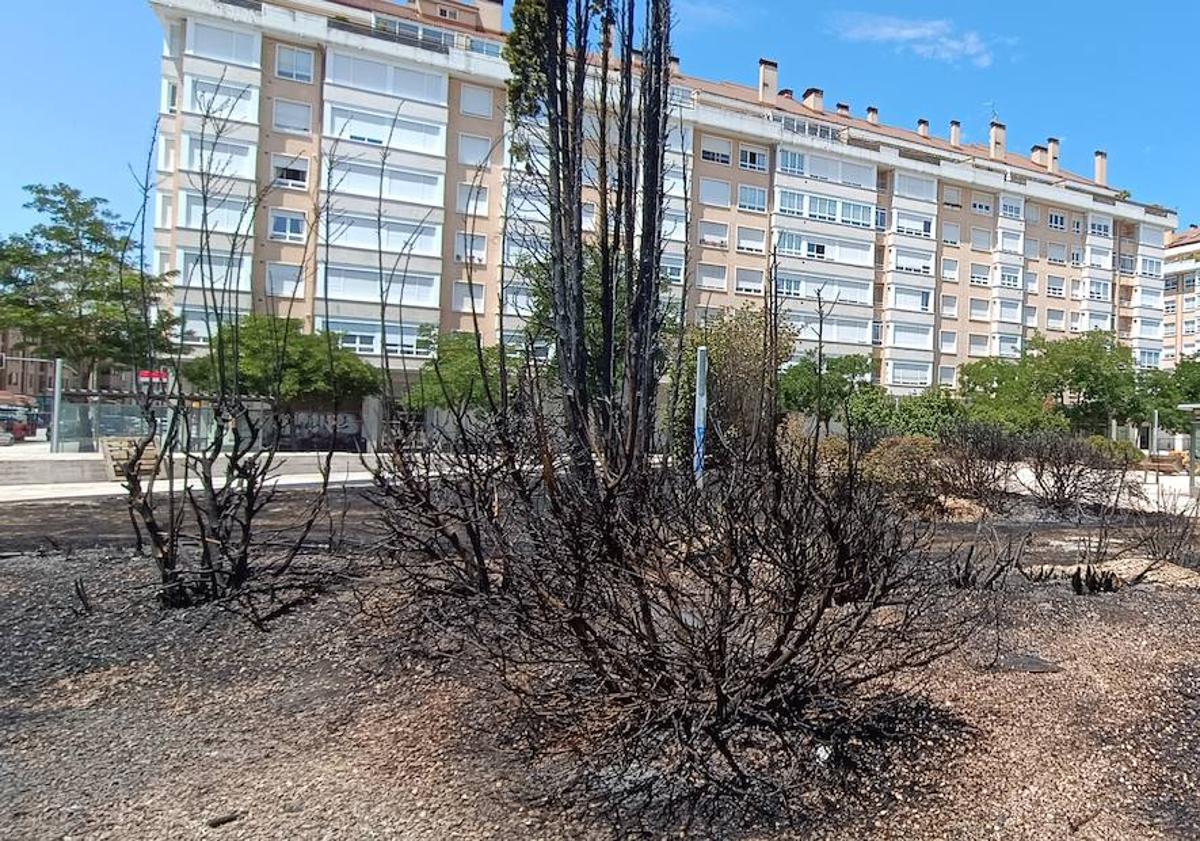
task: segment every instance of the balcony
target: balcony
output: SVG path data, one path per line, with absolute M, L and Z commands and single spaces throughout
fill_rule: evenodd
M 442 54 L 450 54 L 449 46 L 441 39 L 426 38 L 422 35 L 416 35 L 339 18 L 329 18 L 328 27 L 332 29 L 426 50 Z M 243 5 L 252 2 L 252 0 L 221 0 L 221 2 L 233 2 L 237 5 Z M 262 4 L 254 3 L 255 7 Z
M 262 3 L 257 0 L 217 0 L 217 2 L 227 5 L 246 9 L 251 11 L 262 12 Z

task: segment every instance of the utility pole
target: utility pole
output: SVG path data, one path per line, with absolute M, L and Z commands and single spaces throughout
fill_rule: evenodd
M 63 358 L 55 358 L 54 363 L 54 384 L 51 425 L 51 453 L 58 453 L 60 449 L 60 435 L 59 431 L 61 416 Z

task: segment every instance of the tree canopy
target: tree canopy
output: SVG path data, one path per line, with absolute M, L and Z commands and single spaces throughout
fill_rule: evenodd
M 436 343 L 436 357 L 427 361 L 423 366 L 409 393 L 410 404 L 417 408 L 429 407 L 448 408 L 483 408 L 488 406 L 488 388 L 494 400 L 500 401 L 500 352 L 498 344 L 477 348 L 475 334 L 467 332 L 454 332 L 440 335 Z M 509 383 L 515 383 L 515 376 Z
M 78 190 L 62 183 L 50 186 L 34 185 L 25 188 L 31 198 L 24 206 L 37 212 L 42 219 L 27 232 L 0 241 L 0 327 L 21 332 L 23 349 L 45 357 L 62 357 L 86 383 L 92 372 L 110 362 L 142 368 L 170 349 L 173 319 L 155 305 L 167 286 L 165 279 L 148 275 L 133 263 L 134 243 L 125 236 L 120 218 L 107 209 L 105 199 L 85 196 Z
M 781 373 L 779 381 L 780 408 L 789 411 L 797 411 L 816 418 L 818 422 L 828 427 L 832 420 L 845 418 L 846 408 L 853 395 L 862 388 L 869 387 L 872 364 L 868 357 L 861 355 L 820 358 L 820 364 L 817 352 L 809 351 Z
M 236 374 L 241 393 L 275 398 L 286 404 L 324 403 L 336 396 L 343 400 L 357 399 L 378 392 L 380 385 L 380 371 L 340 345 L 335 334 L 305 334 L 299 320 L 267 315 L 251 314 L 243 317 L 235 324 L 222 325 L 211 345 L 224 346 L 226 359 L 237 359 Z M 185 377 L 198 389 L 204 391 L 216 390 L 218 382 L 216 356 L 210 344 L 209 352 L 185 363 L 183 369 Z

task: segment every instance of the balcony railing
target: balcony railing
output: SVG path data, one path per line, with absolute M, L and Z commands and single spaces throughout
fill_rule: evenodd
M 440 38 L 436 40 L 404 32 L 399 32 L 380 27 L 337 18 L 329 18 L 328 23 L 329 28 L 355 34 L 422 49 L 443 54 L 449 54 L 449 48 Z M 231 0 L 222 0 L 223 3 Z
M 262 3 L 257 0 L 218 0 L 218 2 L 228 5 L 242 8 L 257 12 L 262 12 Z

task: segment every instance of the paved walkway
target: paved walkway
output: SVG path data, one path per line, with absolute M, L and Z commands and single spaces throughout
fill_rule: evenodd
M 119 481 L 88 482 L 0 486 L 0 503 L 63 499 L 109 497 L 125 496 L 126 491 Z M 319 486 L 322 480 L 319 473 L 281 476 L 274 480 L 279 487 L 292 487 Z M 369 472 L 356 471 L 336 474 L 330 478 L 331 485 L 340 486 L 367 485 L 373 480 Z M 167 481 L 160 479 L 156 485 L 157 492 L 166 493 Z M 193 481 L 188 484 L 198 486 L 199 482 Z

